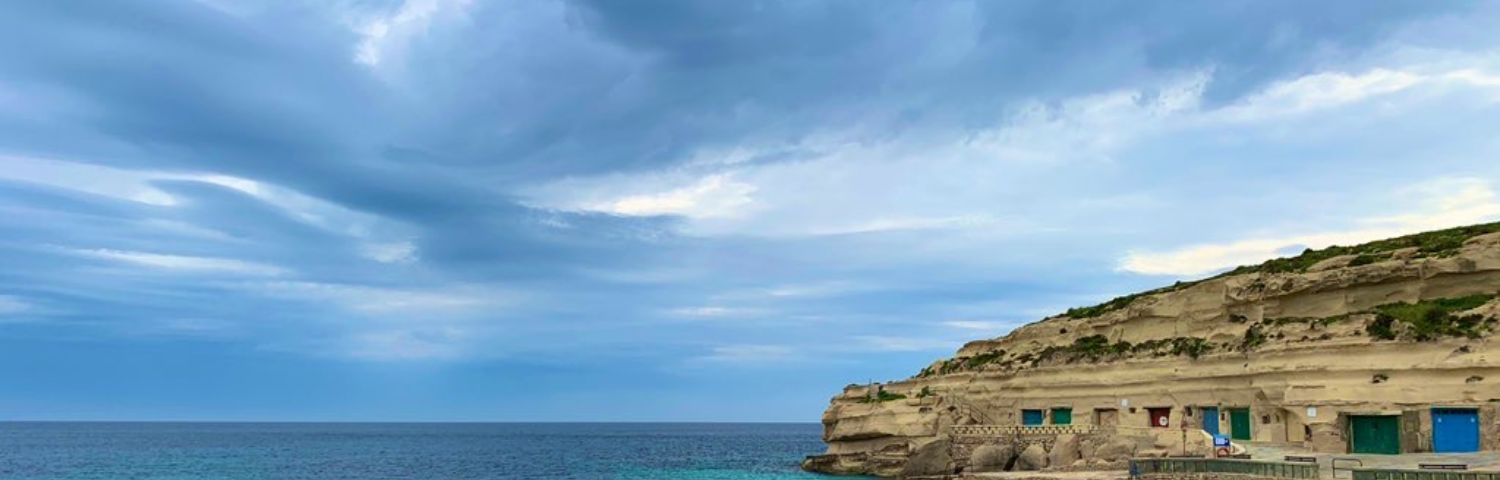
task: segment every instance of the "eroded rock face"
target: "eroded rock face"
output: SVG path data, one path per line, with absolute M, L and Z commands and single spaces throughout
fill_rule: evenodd
M 950 475 L 956 473 L 956 465 L 950 454 L 950 444 L 948 440 L 942 439 L 927 444 L 917 450 L 910 458 L 898 477 L 904 479 L 914 477 L 944 475 Z
M 1056 441 L 1048 455 L 1050 465 L 1057 466 L 1070 466 L 1075 462 L 1082 458 L 1080 451 L 1080 439 L 1075 435 L 1060 435 Z
M 893 445 L 921 446 L 942 438 L 950 425 L 1019 423 L 1019 410 L 1072 404 L 1075 423 L 1094 423 L 1097 410 L 1114 408 L 1118 425 L 1142 429 L 1148 425 L 1146 407 L 1162 405 L 1287 405 L 1287 409 L 1255 410 L 1256 441 L 1301 441 L 1319 451 L 1341 451 L 1345 443 L 1336 421 L 1339 410 L 1396 411 L 1406 406 L 1440 404 L 1483 404 L 1500 395 L 1500 343 L 1493 331 L 1478 339 L 1450 337 L 1428 342 L 1376 340 L 1367 331 L 1377 305 L 1500 293 L 1500 233 L 1471 238 L 1453 255 L 1434 257 L 1403 249 L 1373 263 L 1361 258 L 1334 257 L 1300 273 L 1255 273 L 1217 278 L 1135 299 L 1123 307 L 1087 318 L 1052 317 L 1017 329 L 1004 337 L 974 341 L 963 346 L 954 358 L 934 363 L 919 376 L 882 385 L 884 390 L 908 398 L 870 404 L 870 387 L 853 385 L 834 398 L 823 419 L 829 454 L 868 453 L 865 463 L 901 461 L 899 455 L 877 453 Z M 1061 466 L 1118 462 L 1128 459 L 1139 447 L 1128 440 L 1093 440 L 1052 447 L 1026 463 Z M 1140 444 L 1139 450 L 1199 453 L 1206 445 L 1197 439 L 1184 447 L 1179 440 L 1169 445 Z M 1091 355 L 1063 355 L 1090 337 L 1103 337 Z M 1500 319 L 1500 301 L 1494 301 L 1464 313 Z M 1170 420 L 1172 435 L 1183 422 L 1202 422 L 1175 409 Z M 1300 405 L 1325 407 L 1320 415 L 1310 417 Z M 1141 410 L 1120 405 L 1125 398 Z M 915 399 L 924 388 L 931 394 Z
M 1094 459 L 1103 462 L 1116 462 L 1128 460 L 1135 454 L 1136 446 L 1135 442 L 1127 439 L 1117 438 L 1109 441 L 1098 447 L 1093 454 Z
M 1013 471 L 1037 471 L 1046 468 L 1048 464 L 1048 455 L 1046 449 L 1040 444 L 1031 444 L 1019 455 L 1015 462 Z
M 969 467 L 965 473 L 1003 472 L 1007 470 L 1016 457 L 1015 449 L 1009 445 L 985 445 L 975 449 L 969 460 Z

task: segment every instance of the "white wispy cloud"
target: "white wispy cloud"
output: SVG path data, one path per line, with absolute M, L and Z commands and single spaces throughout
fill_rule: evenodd
M 949 351 L 956 350 L 965 341 L 961 339 L 927 338 L 896 336 L 878 336 L 872 335 L 854 337 L 860 346 L 857 350 L 884 352 Z
M 32 308 L 32 306 L 18 297 L 9 295 L 0 295 L 0 315 L 12 315 L 26 312 Z
M 977 320 L 950 320 L 940 323 L 944 326 L 952 328 L 967 330 L 996 331 L 1012 326 L 1004 322 Z
M 719 318 L 740 317 L 754 315 L 762 312 L 757 309 L 738 307 L 712 306 L 697 306 L 695 307 L 684 307 L 671 309 L 666 312 L 670 315 L 678 317 L 699 318 Z
M 394 315 L 404 318 L 411 316 L 426 318 L 478 312 L 493 308 L 515 304 L 519 296 L 513 293 L 470 287 L 457 287 L 445 290 L 388 288 L 360 285 L 313 282 L 270 282 L 250 287 L 272 296 L 327 302 L 357 312 L 375 315 Z
M 453 327 L 438 328 L 371 331 L 359 334 L 344 342 L 344 352 L 349 356 L 364 360 L 387 361 L 449 360 L 459 357 L 464 353 L 463 347 L 468 335 L 461 329 Z
M 710 354 L 700 357 L 699 360 L 720 363 L 748 365 L 785 363 L 801 361 L 804 357 L 800 352 L 788 346 L 782 345 L 752 344 L 742 344 L 740 345 L 726 345 L 713 347 Z
M 629 216 L 680 215 L 692 218 L 709 218 L 731 216 L 738 209 L 752 202 L 750 195 L 756 191 L 755 186 L 733 180 L 730 175 L 713 175 L 701 179 L 695 184 L 658 193 L 632 195 L 583 206 L 581 210 L 602 212 Z
M 413 37 L 424 34 L 432 25 L 434 18 L 447 9 L 461 10 L 470 4 L 472 0 L 407 0 L 395 12 L 388 15 L 375 16 L 356 23 L 355 29 L 362 37 L 356 48 L 353 60 L 357 63 L 372 67 L 379 66 L 391 56 L 404 51 L 406 43 Z
M 1441 228 L 1500 220 L 1500 199 L 1487 181 L 1482 179 L 1439 179 L 1408 187 L 1403 194 L 1416 208 L 1408 211 L 1368 217 L 1355 222 L 1356 227 L 1345 230 L 1313 232 L 1281 236 L 1250 238 L 1226 242 L 1195 245 L 1164 251 L 1129 252 L 1120 262 L 1118 269 L 1125 272 L 1150 275 L 1197 276 L 1241 265 L 1255 264 L 1273 258 L 1295 254 L 1307 248 L 1319 249 L 1334 245 L 1349 245 Z
M 412 242 L 404 242 L 367 244 L 360 247 L 361 256 L 381 263 L 400 264 L 412 263 L 418 260 L 417 248 Z
M 77 255 L 115 261 L 160 270 L 190 272 L 224 273 L 257 276 L 274 276 L 286 273 L 284 269 L 276 266 L 234 259 L 166 254 L 106 249 L 74 249 L 70 251 Z

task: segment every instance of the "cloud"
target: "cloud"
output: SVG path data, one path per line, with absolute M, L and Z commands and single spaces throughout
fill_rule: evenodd
M 886 352 L 934 351 L 952 352 L 963 344 L 965 340 L 928 338 L 897 337 L 889 336 L 859 336 L 854 338 L 865 348 L 873 351 Z
M 702 306 L 698 307 L 684 307 L 671 309 L 667 313 L 673 316 L 695 318 L 716 318 L 739 317 L 754 315 L 760 312 L 755 309 L 717 306 Z
M 233 259 L 178 255 L 104 249 L 81 249 L 71 251 L 75 254 L 90 257 L 109 260 L 166 271 L 229 273 L 253 276 L 277 276 L 285 272 L 281 267 Z
M 31 309 L 31 305 L 17 297 L 8 295 L 0 295 L 0 316 L 13 315 L 23 313 Z
M 477 312 L 513 304 L 518 301 L 517 294 L 491 289 L 482 289 L 469 287 L 443 290 L 389 288 L 352 284 L 339 284 L 308 282 L 271 282 L 249 286 L 254 290 L 258 290 L 267 295 L 332 303 L 350 311 L 367 314 L 425 318 L 449 316 Z
M 1408 187 L 1402 195 L 1418 208 L 1404 212 L 1375 215 L 1354 222 L 1357 227 L 1349 230 L 1320 232 L 1274 237 L 1252 238 L 1222 243 L 1196 245 L 1160 252 L 1130 252 L 1119 264 L 1120 271 L 1149 275 L 1198 276 L 1242 265 L 1250 265 L 1281 256 L 1295 255 L 1305 249 L 1319 249 L 1334 245 L 1350 245 L 1429 230 L 1500 220 L 1500 200 L 1487 179 L 1439 179 Z
M 709 362 L 744 365 L 758 365 L 788 363 L 801 361 L 805 358 L 801 353 L 789 346 L 779 345 L 742 344 L 738 345 L 726 345 L 713 347 L 711 353 L 698 359 Z
M 375 244 L 368 244 L 360 247 L 361 256 L 383 263 L 405 264 L 414 262 L 418 259 L 416 246 L 410 242 L 396 242 L 398 243 Z
M 974 330 L 989 331 L 993 332 L 1008 328 L 1014 325 L 1003 322 L 976 320 L 951 320 L 942 322 L 942 325 L 947 327 L 966 330 Z
M 751 203 L 750 195 L 757 189 L 752 185 L 733 181 L 728 175 L 714 175 L 702 179 L 694 185 L 660 193 L 628 196 L 588 206 L 585 210 L 631 216 L 680 215 L 692 218 L 709 218 L 731 216 L 739 208 Z
M 354 62 L 372 67 L 379 67 L 390 55 L 403 53 L 410 38 L 424 34 L 432 25 L 434 18 L 446 10 L 462 10 L 470 4 L 471 0 L 405 0 L 394 13 L 362 21 L 356 29 L 362 38 L 355 50 Z
M 452 359 L 461 356 L 463 352 L 461 346 L 465 337 L 463 330 L 453 328 L 439 328 L 418 330 L 391 330 L 362 333 L 351 339 L 343 349 L 351 356 L 359 359 L 379 361 L 428 361 Z

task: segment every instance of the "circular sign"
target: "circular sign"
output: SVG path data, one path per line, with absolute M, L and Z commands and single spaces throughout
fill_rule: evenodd
M 1163 417 L 1159 417 L 1158 422 L 1158 424 L 1162 427 L 1166 427 L 1169 425 L 1169 421 L 1168 417 L 1164 416 Z

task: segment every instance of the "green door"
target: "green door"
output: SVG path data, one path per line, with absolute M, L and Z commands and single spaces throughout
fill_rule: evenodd
M 1229 409 L 1230 418 L 1231 438 L 1237 440 L 1252 440 L 1250 410 L 1243 408 Z
M 1395 416 L 1350 416 L 1351 444 L 1351 453 L 1386 454 L 1400 454 L 1400 438 L 1399 417 Z
M 1072 421 L 1072 410 L 1069 408 L 1054 408 L 1052 411 L 1053 425 L 1070 425 Z

